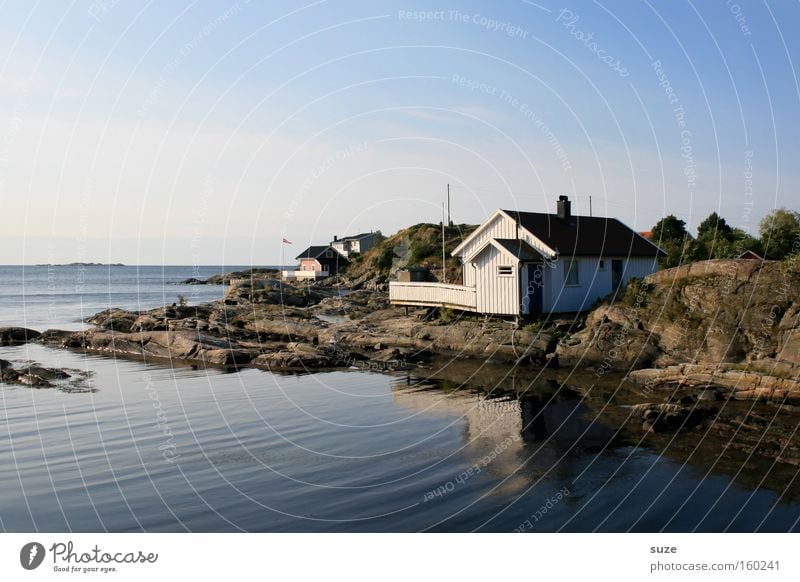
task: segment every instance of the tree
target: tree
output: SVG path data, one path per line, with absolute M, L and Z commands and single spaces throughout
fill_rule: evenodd
M 697 239 L 702 248 L 700 252 L 707 258 L 724 258 L 732 253 L 733 241 L 733 230 L 727 223 L 725 219 L 719 216 L 716 212 L 712 212 L 707 218 L 702 221 L 698 227 Z
M 660 259 L 660 265 L 665 268 L 673 267 L 688 262 L 696 260 L 704 251 L 691 236 L 686 229 L 686 223 L 673 215 L 668 215 L 657 223 L 652 229 L 652 241 L 666 252 L 667 256 Z
M 697 239 L 702 240 L 713 240 L 717 238 L 721 238 L 730 239 L 733 229 L 729 226 L 724 218 L 719 216 L 716 212 L 712 212 L 707 218 L 702 221 L 698 227 Z
M 760 223 L 760 232 L 761 244 L 768 259 L 782 259 L 800 251 L 800 215 L 796 212 L 781 208 L 764 217 Z

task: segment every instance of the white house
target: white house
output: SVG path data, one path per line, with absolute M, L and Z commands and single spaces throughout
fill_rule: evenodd
M 666 254 L 653 243 L 614 218 L 579 216 L 572 215 L 568 197 L 560 196 L 557 206 L 557 214 L 531 213 L 498 209 L 451 253 L 461 261 L 463 272 L 463 285 L 450 285 L 422 282 L 390 282 L 390 303 L 397 305 L 448 307 L 481 313 L 515 316 L 547 312 L 575 312 L 587 310 L 599 299 L 624 286 L 633 277 L 643 278 L 658 269 L 658 258 Z
M 352 254 L 364 253 L 367 250 L 372 247 L 375 241 L 376 234 L 372 232 L 339 238 L 336 235 L 330 245 L 343 256 L 348 257 Z

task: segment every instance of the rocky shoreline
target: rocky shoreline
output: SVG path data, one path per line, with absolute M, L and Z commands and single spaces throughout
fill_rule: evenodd
M 532 378 L 547 374 L 588 398 L 595 386 L 625 386 L 626 399 L 616 403 L 626 409 L 624 424 L 636 424 L 650 434 L 700 428 L 722 418 L 719 412 L 730 400 L 775 405 L 788 412 L 800 411 L 800 309 L 797 302 L 798 274 L 786 272 L 779 263 L 758 263 L 751 261 L 708 261 L 654 274 L 641 284 L 631 285 L 624 296 L 598 306 L 586 316 L 518 323 L 506 319 L 419 309 L 410 312 L 388 305 L 386 293 L 365 289 L 349 292 L 334 287 L 285 284 L 270 278 L 230 287 L 224 299 L 197 306 L 173 306 L 140 312 L 115 309 L 100 312 L 87 320 L 93 327 L 82 331 L 49 330 L 41 333 L 20 328 L 0 328 L 0 346 L 36 342 L 54 348 L 201 366 L 254 367 L 277 372 L 297 373 L 341 369 L 429 374 L 466 365 L 493 369 L 496 378 L 518 373 Z M 55 371 L 20 370 L 5 361 L 2 381 L 46 387 Z M 775 297 L 775 289 L 789 280 L 786 296 Z

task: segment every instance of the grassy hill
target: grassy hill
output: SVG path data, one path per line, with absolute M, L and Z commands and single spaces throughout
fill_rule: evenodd
M 346 284 L 357 286 L 371 281 L 382 282 L 395 278 L 397 270 L 407 267 L 428 267 L 437 280 L 442 280 L 442 230 L 440 224 L 420 223 L 404 229 L 385 239 L 361 255 L 354 256 L 352 262 L 344 276 Z M 459 243 L 476 229 L 477 225 L 460 224 L 445 228 L 446 278 L 448 282 L 461 283 L 461 268 L 457 258 L 449 256 Z

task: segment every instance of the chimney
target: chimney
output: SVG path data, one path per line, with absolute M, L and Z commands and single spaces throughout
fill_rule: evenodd
M 571 217 L 571 203 L 566 195 L 561 195 L 557 203 L 557 214 L 559 219 L 563 221 L 568 221 Z
M 338 241 L 338 236 L 336 235 L 333 236 L 333 240 L 334 242 Z

